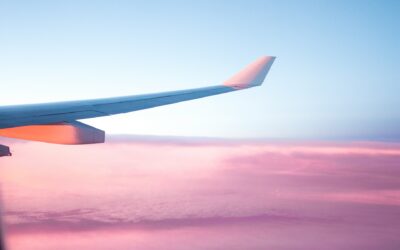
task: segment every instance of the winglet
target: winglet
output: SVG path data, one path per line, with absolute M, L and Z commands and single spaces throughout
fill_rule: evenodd
M 241 89 L 248 88 L 261 85 L 270 69 L 276 57 L 272 56 L 263 56 L 243 69 L 239 72 L 224 82 L 223 85 L 231 87 L 237 89 Z

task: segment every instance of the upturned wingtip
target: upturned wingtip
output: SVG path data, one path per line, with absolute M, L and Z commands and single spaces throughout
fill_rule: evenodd
M 224 82 L 223 85 L 237 89 L 241 89 L 248 88 L 261 85 L 269 71 L 273 63 L 276 58 L 275 56 L 263 56 L 258 59 L 252 63 Z

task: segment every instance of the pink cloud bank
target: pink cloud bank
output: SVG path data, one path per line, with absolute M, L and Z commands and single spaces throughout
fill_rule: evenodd
M 14 157 L 0 159 L 0 167 L 8 245 L 12 249 L 241 249 L 399 249 L 400 213 L 400 144 L 363 142 L 353 143 L 234 141 L 146 137 L 115 137 L 110 138 L 107 144 L 71 147 L 30 142 L 24 143 L 11 141 Z

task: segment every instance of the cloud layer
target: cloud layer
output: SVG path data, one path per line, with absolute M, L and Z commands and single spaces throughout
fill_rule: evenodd
M 398 249 L 400 242 L 397 236 L 400 228 L 400 144 L 360 142 L 354 143 L 298 142 L 232 141 L 206 139 L 141 137 L 114 136 L 106 144 L 70 147 L 29 142 L 23 143 L 12 141 L 14 157 L 1 159 L 0 168 L 7 227 L 8 245 L 13 249 L 188 249 L 250 249 L 385 249 Z

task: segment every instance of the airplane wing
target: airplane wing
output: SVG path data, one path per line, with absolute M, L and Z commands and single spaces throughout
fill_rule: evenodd
M 4 106 L 0 107 L 0 136 L 55 143 L 66 144 L 76 144 L 99 143 L 104 142 L 104 132 L 77 121 L 81 119 L 100 117 L 146 109 L 205 97 L 245 89 L 252 87 L 261 85 L 264 80 L 274 61 L 275 57 L 269 56 L 265 56 L 260 58 L 220 85 L 208 87 L 151 94 L 87 100 L 39 104 Z

